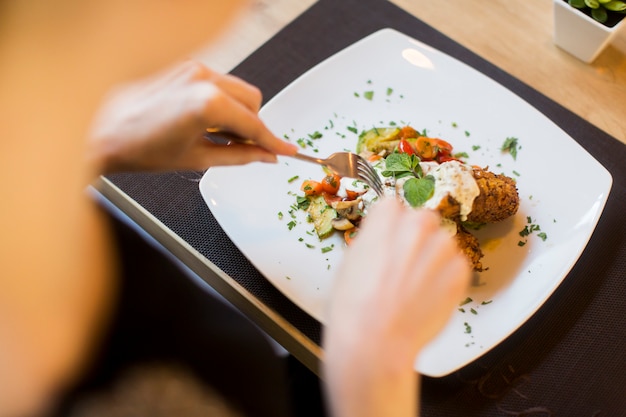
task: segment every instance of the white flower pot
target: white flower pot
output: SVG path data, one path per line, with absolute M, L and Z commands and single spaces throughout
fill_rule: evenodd
M 625 19 L 620 22 L 616 25 L 610 28 L 596 21 L 577 9 L 569 5 L 566 1 L 560 0 L 553 0 L 554 22 L 554 28 L 553 39 L 555 44 L 584 62 L 588 63 L 592 62 L 609 43 L 615 34 L 623 24 Z

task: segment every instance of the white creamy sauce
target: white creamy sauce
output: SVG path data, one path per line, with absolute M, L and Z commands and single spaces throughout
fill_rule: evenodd
M 473 174 L 473 169 L 469 165 L 456 161 L 450 161 L 440 164 L 433 161 L 419 162 L 424 176 L 431 175 L 435 180 L 433 196 L 422 206 L 429 209 L 436 209 L 448 194 L 460 204 L 460 217 L 462 221 L 467 220 L 467 215 L 471 212 L 474 200 L 479 195 L 480 191 Z M 384 160 L 380 160 L 372 164 L 384 185 L 385 195 L 390 197 L 399 196 L 404 203 L 409 205 L 404 196 L 403 184 L 411 177 L 396 179 L 392 177 L 383 177 L 382 173 L 385 169 Z M 371 204 L 379 198 L 375 191 L 359 180 L 348 178 L 343 178 L 337 196 L 346 197 L 346 190 L 361 192 L 368 189 L 362 196 L 365 214 Z M 453 220 L 443 219 L 442 226 L 452 235 L 456 234 L 456 224 Z
M 353 178 L 343 177 L 340 182 L 340 186 L 338 191 L 336 195 L 343 198 L 347 198 L 347 191 L 353 191 L 359 194 L 365 193 L 369 189 L 368 185 L 361 181 Z
M 473 169 L 466 164 L 461 163 L 457 161 L 449 161 L 443 163 L 436 167 L 428 167 L 428 171 L 424 170 L 424 175 L 432 175 L 435 179 L 435 185 L 434 194 L 424 205 L 425 208 L 436 209 L 439 205 L 444 197 L 449 194 L 452 197 L 460 204 L 460 217 L 462 221 L 467 220 L 467 215 L 471 212 L 474 200 L 479 195 L 480 191 L 473 174 Z
M 479 195 L 480 191 L 473 175 L 473 170 L 471 166 L 457 161 L 450 161 L 440 164 L 433 161 L 419 162 L 424 176 L 431 175 L 435 180 L 434 195 L 425 203 L 423 207 L 431 209 L 436 209 L 448 194 L 454 198 L 460 205 L 460 216 L 462 221 L 467 220 L 467 215 L 471 212 L 474 200 Z M 401 178 L 397 180 L 392 177 L 383 177 L 382 173 L 385 169 L 384 160 L 379 160 L 373 166 L 378 173 L 385 186 L 385 196 L 397 196 L 408 205 L 404 197 L 403 183 L 412 177 Z M 370 201 L 364 197 L 364 201 L 367 207 Z M 370 190 L 367 194 L 375 196 L 374 192 Z M 456 231 L 456 226 L 454 225 L 454 234 Z M 451 229 L 453 225 L 448 225 Z

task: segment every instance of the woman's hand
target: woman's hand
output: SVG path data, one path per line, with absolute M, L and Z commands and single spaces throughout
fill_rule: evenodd
M 275 137 L 257 116 L 262 100 L 260 90 L 235 76 L 218 74 L 197 62 L 188 61 L 152 79 L 121 87 L 110 96 L 95 121 L 90 140 L 88 156 L 99 168 L 101 174 L 122 171 L 187 169 L 202 170 L 210 166 L 243 164 L 255 161 L 276 162 L 276 154 L 292 154 L 296 152 L 296 147 Z M 216 128 L 235 133 L 256 142 L 257 146 L 237 144 L 216 145 L 203 138 L 207 128 Z
M 443 327 L 463 296 L 471 275 L 469 264 L 457 247 L 454 239 L 441 229 L 439 216 L 432 211 L 407 209 L 396 201 L 391 199 L 381 201 L 371 210 L 358 237 L 348 250 L 344 261 L 338 271 L 329 307 L 324 335 L 325 360 L 324 367 L 330 404 L 335 416 L 417 416 L 418 396 L 418 377 L 413 367 L 417 354 Z

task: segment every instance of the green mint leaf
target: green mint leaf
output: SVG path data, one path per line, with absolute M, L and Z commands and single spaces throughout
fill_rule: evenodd
M 406 181 L 403 186 L 404 196 L 407 201 L 413 207 L 420 207 L 434 195 L 435 179 L 431 176 L 427 176 L 423 178 L 412 178 Z
M 406 153 L 393 153 L 385 158 L 385 169 L 382 174 L 387 177 L 394 175 L 399 178 L 399 174 L 410 173 L 417 177 L 421 177 L 422 171 L 419 164 L 420 160 L 416 155 L 410 155 Z

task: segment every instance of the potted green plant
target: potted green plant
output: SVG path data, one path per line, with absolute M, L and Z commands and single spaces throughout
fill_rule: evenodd
M 554 43 L 558 46 L 585 62 L 592 62 L 607 45 L 623 24 L 623 20 L 626 15 L 626 2 L 621 0 L 553 0 L 554 10 Z

